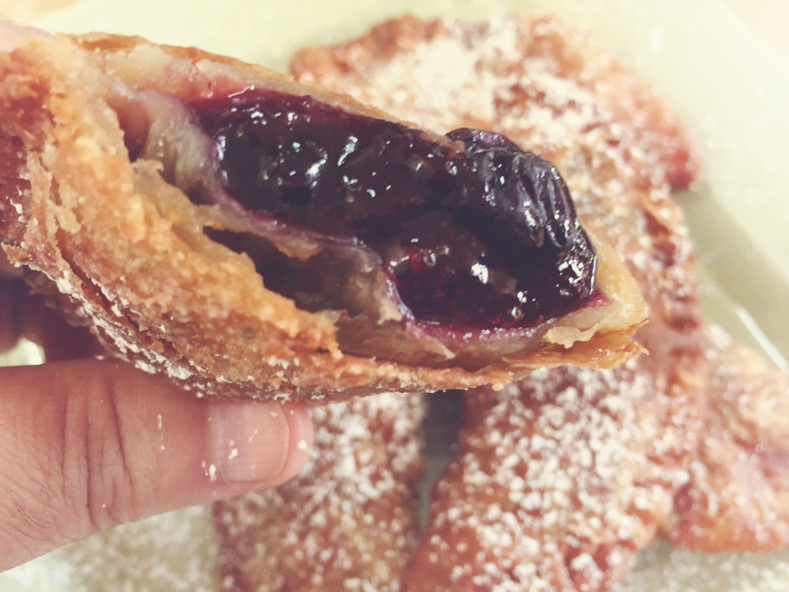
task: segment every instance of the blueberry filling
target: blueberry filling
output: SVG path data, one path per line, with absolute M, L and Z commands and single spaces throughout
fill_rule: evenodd
M 523 333 L 590 303 L 595 292 L 596 255 L 575 214 L 569 191 L 553 165 L 495 133 L 459 128 L 441 139 L 399 123 L 368 117 L 304 96 L 250 87 L 237 92 L 178 97 L 151 90 L 125 90 L 110 98 L 122 124 L 130 157 L 160 162 L 165 179 L 182 189 L 194 202 L 219 205 L 227 232 L 208 231 L 217 240 L 252 257 L 268 287 L 292 299 L 303 309 L 344 311 L 352 319 L 368 318 L 369 327 L 404 318 L 435 335 L 438 329 L 453 342 L 484 330 L 516 329 Z
M 360 244 L 376 251 L 400 301 L 416 321 L 461 329 L 529 327 L 576 310 L 592 299 L 596 255 L 577 219 L 567 187 L 553 165 L 495 133 L 461 128 L 446 135 L 450 141 L 439 142 L 408 126 L 351 113 L 312 98 L 267 90 L 249 89 L 224 97 L 190 101 L 200 126 L 215 147 L 221 186 L 231 197 L 254 215 L 334 242 Z

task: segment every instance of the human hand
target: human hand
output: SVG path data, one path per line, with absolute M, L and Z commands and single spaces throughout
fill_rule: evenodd
M 28 292 L 0 249 L 0 352 L 9 349 L 22 335 L 42 343 L 49 362 L 40 366 L 0 368 L 0 571 L 15 566 L 54 548 L 112 526 L 184 506 L 206 503 L 279 484 L 293 476 L 307 459 L 312 440 L 312 425 L 304 405 L 267 402 L 206 401 L 183 392 L 162 378 L 142 373 L 120 362 L 92 358 L 97 346 L 87 332 L 72 328 Z M 21 30 L 0 21 L 0 51 L 10 48 Z

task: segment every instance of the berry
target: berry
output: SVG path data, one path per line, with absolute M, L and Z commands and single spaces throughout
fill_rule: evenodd
M 468 129 L 456 130 L 447 135 L 450 142 L 438 142 L 421 132 L 400 124 L 350 113 L 307 96 L 290 95 L 269 90 L 250 89 L 224 98 L 202 100 L 192 104 L 202 127 L 215 143 L 222 183 L 227 193 L 256 215 L 338 240 L 356 242 L 376 251 L 403 304 L 418 321 L 460 328 L 494 328 L 529 327 L 579 308 L 592 297 L 596 255 L 578 220 L 566 185 L 553 165 L 495 133 Z

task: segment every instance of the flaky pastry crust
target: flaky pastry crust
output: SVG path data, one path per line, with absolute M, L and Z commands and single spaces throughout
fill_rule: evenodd
M 566 364 L 611 367 L 640 350 L 626 338 L 641 324 L 645 311 L 635 283 L 610 249 L 599 244 L 598 284 L 608 297 L 608 305 L 583 308 L 560 319 L 533 350 L 497 360 L 478 369 L 447 361 L 438 364 L 404 363 L 344 352 L 337 338 L 337 327 L 330 316 L 301 310 L 291 300 L 268 289 L 247 255 L 232 251 L 206 235 L 205 227 L 223 227 L 224 219 L 216 208 L 194 205 L 180 189 L 162 179 L 160 162 L 143 159 L 131 160 L 117 103 L 128 89 L 153 89 L 162 93 L 210 92 L 215 79 L 228 79 L 290 93 L 307 94 L 348 111 L 378 118 L 386 116 L 345 96 L 296 83 L 281 74 L 191 48 L 155 46 L 142 39 L 98 34 L 71 38 L 58 36 L 23 39 L 15 51 L 0 56 L 0 145 L 6 153 L 0 177 L 0 239 L 10 261 L 29 270 L 29 281 L 39 290 L 53 294 L 75 322 L 90 326 L 109 350 L 148 371 L 162 373 L 199 394 L 308 399 L 341 398 L 384 391 L 424 391 L 505 383 L 530 372 L 533 368 Z

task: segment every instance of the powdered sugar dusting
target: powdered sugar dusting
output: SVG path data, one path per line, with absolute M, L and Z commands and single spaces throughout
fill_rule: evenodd
M 708 330 L 707 358 L 712 369 L 709 387 L 710 405 L 696 459 L 690 466 L 691 482 L 677 494 L 676 511 L 663 529 L 667 537 L 678 544 L 709 551 L 769 551 L 788 545 L 789 534 L 789 479 L 786 475 L 786 464 L 789 452 L 785 419 L 789 413 L 789 374 L 770 364 L 751 351 L 736 344 L 719 327 Z
M 210 522 L 210 509 L 203 506 L 168 513 L 139 522 L 121 526 L 52 552 L 45 559 L 48 569 L 42 569 L 42 564 L 34 561 L 6 572 L 5 576 L 30 590 L 67 590 L 71 592 L 102 592 L 108 590 L 128 592 L 174 591 L 209 592 L 215 589 L 212 567 L 216 559 L 216 547 Z
M 215 505 L 215 521 L 222 536 L 220 562 L 222 590 L 343 590 L 363 592 L 393 592 L 399 589 L 400 576 L 416 540 L 416 513 L 414 489 L 421 470 L 421 443 L 417 435 L 424 411 L 422 397 L 387 394 L 312 409 L 316 428 L 313 456 L 299 477 L 275 490 L 259 492 Z
M 538 372 L 519 385 L 510 385 L 498 393 L 488 390 L 474 394 L 470 404 L 481 421 L 468 428 L 461 440 L 461 451 L 436 490 L 436 514 L 415 566 L 418 576 L 411 581 L 414 590 L 463 590 L 470 582 L 484 590 L 605 590 L 630 567 L 632 550 L 643 547 L 652 537 L 657 519 L 667 514 L 672 504 L 672 491 L 687 475 L 650 458 L 652 432 L 670 439 L 676 435 L 654 423 L 660 417 L 650 411 L 662 405 L 650 377 L 635 361 L 613 372 L 570 369 Z M 443 565 L 452 565 L 447 581 L 440 581 L 447 572 Z M 479 569 L 480 564 L 491 564 L 497 569 Z

